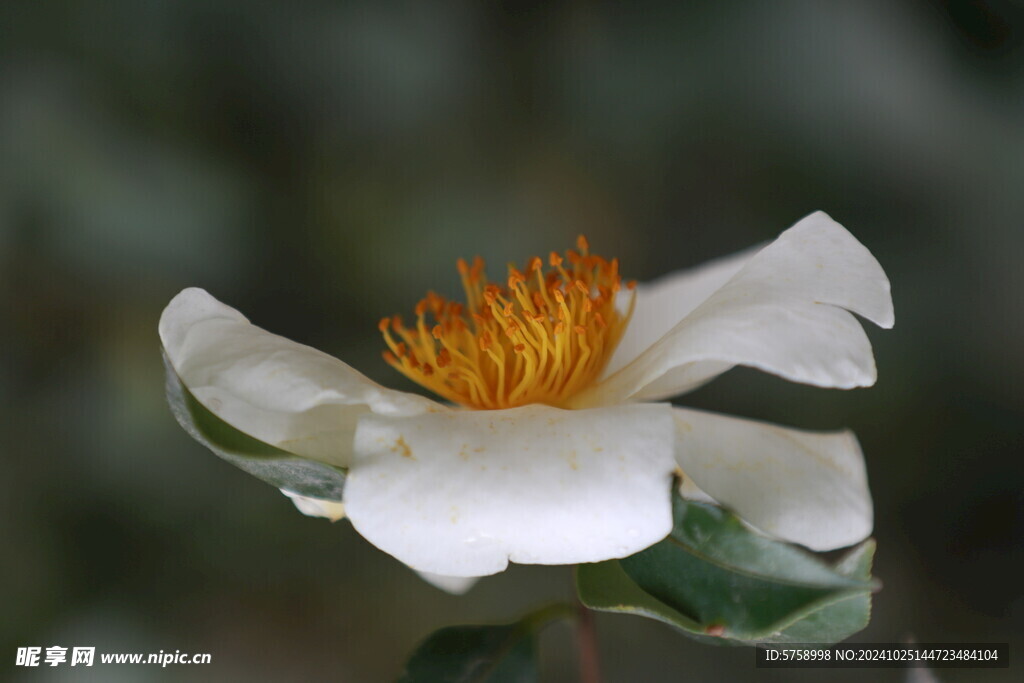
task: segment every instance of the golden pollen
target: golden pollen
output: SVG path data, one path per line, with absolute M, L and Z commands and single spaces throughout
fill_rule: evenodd
M 466 295 L 466 304 L 450 301 L 430 291 L 415 307 L 416 324 L 407 328 L 398 316 L 382 319 L 379 326 L 389 350 L 382 353 L 386 362 L 409 378 L 448 400 L 478 409 L 500 409 L 535 403 L 560 406 L 599 377 L 618 343 L 632 313 L 635 297 L 631 297 L 628 313 L 621 315 L 614 304 L 622 285 L 617 259 L 608 260 L 590 253 L 586 237 L 577 238 L 577 250 L 567 250 L 564 257 L 551 251 L 546 270 L 540 257 L 531 257 L 521 271 L 511 264 L 504 285 L 488 281 L 482 259 L 476 257 L 471 264 L 460 258 L 456 263 Z M 631 292 L 634 282 L 626 284 Z

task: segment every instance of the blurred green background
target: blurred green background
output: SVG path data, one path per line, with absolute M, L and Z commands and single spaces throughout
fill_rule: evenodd
M 870 391 L 822 391 L 739 368 L 679 402 L 806 428 L 854 428 L 864 447 L 876 504 L 877 572 L 885 585 L 862 641 L 1021 641 L 1024 402 L 1024 7 L 1008 0 L 801 1 L 633 4 L 457 2 L 366 3 L 122 0 L 105 2 L 12 2 L 0 4 L 0 326 L 5 476 L 0 477 L 2 675 L 24 680 L 390 680 L 416 642 L 443 624 L 505 620 L 571 590 L 569 568 L 515 567 L 456 598 L 430 587 L 340 523 L 304 518 L 283 495 L 212 456 L 177 427 L 165 403 L 156 324 L 162 308 L 182 287 L 200 285 L 272 331 L 328 351 L 390 386 L 412 388 L 381 361 L 377 319 L 410 309 L 427 288 L 456 292 L 455 258 L 480 254 L 496 265 L 567 246 L 584 231 L 598 253 L 620 256 L 625 273 L 643 280 L 769 239 L 811 210 L 826 209 L 874 252 L 892 279 L 898 324 L 890 333 L 870 327 L 881 379 Z M 821 672 L 755 670 L 751 651 L 701 646 L 641 618 L 598 615 L 608 681 L 815 681 Z M 96 645 L 99 651 L 210 651 L 211 666 L 15 669 L 16 646 Z M 542 645 L 547 680 L 572 680 L 572 633 L 553 626 Z M 941 681 L 1017 681 L 1012 671 L 944 670 Z M 830 671 L 830 680 L 903 681 L 900 671 Z

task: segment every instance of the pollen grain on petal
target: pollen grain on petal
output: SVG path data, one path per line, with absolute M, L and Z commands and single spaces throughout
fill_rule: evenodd
M 416 323 L 407 328 L 398 315 L 380 320 L 379 328 L 389 349 L 384 352 L 384 361 L 413 380 L 450 401 L 479 409 L 499 409 L 534 403 L 565 406 L 571 397 L 598 379 L 620 339 L 633 309 L 622 315 L 615 306 L 615 299 L 622 286 L 617 259 L 607 260 L 591 253 L 586 237 L 578 237 L 575 250 L 549 253 L 547 269 L 540 257 L 529 258 L 521 269 L 509 264 L 505 286 L 488 280 L 482 259 L 459 259 L 456 264 L 466 295 L 465 303 L 450 301 L 431 291 L 415 305 Z

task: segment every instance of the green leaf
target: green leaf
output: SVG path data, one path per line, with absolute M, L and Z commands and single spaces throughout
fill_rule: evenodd
M 610 612 L 632 614 L 657 620 L 692 634 L 703 634 L 703 627 L 691 618 L 673 609 L 642 590 L 625 572 L 617 559 L 598 563 L 577 565 L 576 570 L 577 591 L 581 602 L 587 607 L 596 610 Z
M 764 638 L 762 642 L 781 643 L 809 643 L 814 642 L 831 643 L 841 641 L 866 627 L 870 619 L 871 611 L 871 592 L 867 592 L 839 598 L 835 601 L 824 605 L 786 628 L 777 634 Z M 869 581 L 876 544 L 872 538 L 849 552 L 835 567 L 838 574 L 864 581 Z
M 624 560 L 582 565 L 575 571 L 580 600 L 591 609 L 632 614 L 661 621 L 704 643 L 748 645 L 758 642 L 836 642 L 863 628 L 870 615 L 870 592 L 876 587 L 869 576 L 875 544 L 869 539 L 832 568 L 814 556 L 791 545 L 768 539 L 746 528 L 735 516 L 719 507 L 674 499 L 675 526 L 668 539 Z
M 420 645 L 407 662 L 405 671 L 399 683 L 529 683 L 539 679 L 535 656 L 537 632 L 553 619 L 572 616 L 572 607 L 558 604 L 541 609 L 513 624 L 489 626 L 457 626 L 441 629 L 430 636 Z
M 732 638 L 752 640 L 772 634 L 819 608 L 840 598 L 871 591 L 872 583 L 839 574 L 810 554 L 790 545 L 767 538 L 747 529 L 736 516 L 716 506 L 684 500 L 676 495 L 673 501 L 674 529 L 664 541 L 621 561 L 622 569 L 646 592 L 705 627 Z
M 417 650 L 409 660 L 401 683 L 444 683 L 483 682 L 496 683 L 537 681 L 534 638 L 514 625 L 508 626 L 462 626 L 445 628 L 431 635 Z
M 304 496 L 336 501 L 341 501 L 346 473 L 341 469 L 296 455 L 249 436 L 225 422 L 200 403 L 184 385 L 164 352 L 163 356 L 166 375 L 166 395 L 172 411 L 180 425 L 194 438 L 220 457 L 258 478 L 278 488 L 283 488 Z

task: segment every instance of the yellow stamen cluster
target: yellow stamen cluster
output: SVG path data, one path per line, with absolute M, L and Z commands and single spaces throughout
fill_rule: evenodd
M 559 406 L 596 379 L 606 365 L 627 324 L 634 302 L 625 316 L 617 312 L 614 300 L 622 285 L 617 259 L 608 260 L 590 253 L 586 238 L 579 236 L 576 250 L 568 250 L 563 257 L 551 251 L 546 270 L 540 257 L 531 258 L 522 271 L 510 264 L 506 286 L 488 282 L 479 256 L 470 265 L 460 258 L 457 264 L 467 299 L 466 304 L 450 301 L 430 291 L 416 306 L 416 325 L 406 328 L 399 316 L 382 319 L 379 327 L 390 350 L 383 353 L 386 361 L 409 378 L 450 401 L 480 409 L 500 409 L 535 403 Z

